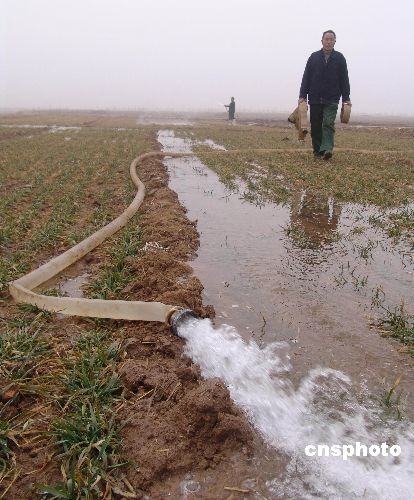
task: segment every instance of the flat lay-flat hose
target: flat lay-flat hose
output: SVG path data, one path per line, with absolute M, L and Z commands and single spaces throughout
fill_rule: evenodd
M 84 298 L 58 297 L 48 296 L 32 291 L 37 287 L 46 282 L 83 257 L 124 226 L 135 215 L 145 196 L 145 187 L 137 175 L 136 168 L 139 163 L 147 158 L 167 156 L 178 157 L 189 155 L 189 153 L 171 153 L 155 151 L 141 155 L 133 160 L 130 167 L 130 175 L 137 189 L 136 197 L 122 214 L 105 226 L 78 244 L 31 272 L 9 284 L 9 291 L 14 300 L 19 303 L 27 303 L 51 312 L 57 312 L 68 315 L 91 317 L 164 322 L 178 308 L 157 302 L 89 299 Z

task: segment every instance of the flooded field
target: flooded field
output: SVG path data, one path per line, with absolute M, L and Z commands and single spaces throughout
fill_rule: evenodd
M 189 218 L 196 221 L 200 237 L 200 247 L 192 266 L 204 285 L 204 300 L 215 307 L 217 332 L 193 323 L 193 331 L 184 333 L 189 343 L 187 351 L 204 369 L 204 376 L 219 376 L 225 380 L 233 397 L 245 410 L 254 425 L 275 449 L 291 457 L 283 464 L 267 450 L 258 448 L 255 453 L 256 467 L 262 480 L 260 494 L 281 497 L 306 496 L 306 488 L 315 495 L 375 496 L 386 491 L 385 498 L 394 498 L 394 486 L 389 490 L 390 478 L 400 477 L 400 489 L 396 497 L 408 498 L 411 485 L 409 463 L 413 456 L 413 426 L 391 425 L 396 433 L 392 439 L 389 428 L 378 415 L 384 413 L 384 399 L 398 379 L 400 394 L 397 411 L 389 420 L 399 419 L 400 403 L 404 408 L 405 419 L 412 420 L 414 413 L 412 390 L 414 380 L 413 363 L 399 343 L 379 335 L 378 318 L 386 309 L 383 304 L 402 304 L 408 317 L 413 315 L 414 255 L 409 245 L 398 243 L 369 222 L 385 216 L 379 208 L 355 203 L 338 202 L 332 197 L 316 197 L 304 190 L 293 196 L 290 204 L 276 204 L 259 197 L 248 197 L 249 185 L 239 179 L 230 188 L 222 183 L 214 172 L 195 156 L 181 159 L 166 159 L 171 186 L 187 209 Z M 394 467 L 389 463 L 344 465 L 320 460 L 312 464 L 300 457 L 308 442 L 349 443 L 364 440 L 376 442 L 383 439 L 405 442 L 405 464 Z M 164 150 L 188 152 L 200 145 L 198 140 L 180 138 L 180 131 L 160 130 L 157 137 Z M 223 146 L 205 138 L 202 142 L 215 150 L 226 150 Z M 257 161 L 249 161 L 256 175 L 266 176 Z M 321 482 L 309 480 L 318 470 Z M 370 468 L 373 476 L 370 480 L 363 479 Z M 255 354 L 251 351 L 256 344 L 263 349 Z M 412 211 L 414 206 L 408 203 L 402 210 Z M 291 473 L 294 462 L 296 473 Z M 327 417 L 333 411 L 336 417 Z M 260 374 L 256 371 L 262 365 Z
M 167 160 L 171 186 L 188 209 L 190 219 L 196 220 L 201 239 L 200 249 L 193 263 L 194 270 L 205 286 L 204 295 L 206 301 L 215 307 L 217 324 L 232 324 L 246 340 L 254 339 L 260 344 L 285 340 L 290 346 L 295 376 L 301 376 L 311 367 L 321 364 L 346 371 L 356 382 L 385 388 L 384 381 L 391 385 L 401 372 L 401 362 L 412 367 L 411 359 L 398 353 L 399 345 L 380 336 L 372 326 L 378 313 L 373 302 L 375 296 L 379 300 L 386 297 L 387 303 L 396 304 L 404 303 L 408 313 L 413 314 L 412 288 L 414 283 L 414 269 L 413 254 L 403 246 L 398 249 L 386 236 L 369 225 L 368 219 L 380 216 L 373 207 L 336 202 L 333 198 L 317 199 L 302 192 L 290 206 L 264 202 L 257 205 L 242 198 L 247 188 L 242 182 L 232 191 L 226 188 L 214 173 L 196 158 Z M 158 138 L 165 150 L 188 151 L 189 143 L 167 131 L 161 131 Z M 411 392 L 412 381 L 410 377 L 406 386 Z
M 220 122 L 200 124 L 184 118 L 81 114 L 66 115 L 8 116 L 0 133 L 4 154 L 0 181 L 2 192 L 1 262 L 0 441 L 0 498 L 5 490 L 11 498 L 38 498 L 47 490 L 68 494 L 64 480 L 76 474 L 75 490 L 93 489 L 95 495 L 125 493 L 144 498 L 312 498 L 411 498 L 414 459 L 413 400 L 414 365 L 413 234 L 414 131 L 411 127 L 338 128 L 338 148 L 331 163 L 313 161 L 307 144 L 297 142 L 294 129 L 272 123 L 229 127 Z M 188 307 L 205 317 L 215 310 L 213 324 L 207 318 L 182 327 L 177 339 L 164 324 L 71 318 L 48 314 L 27 305 L 12 304 L 6 284 L 75 244 L 121 213 L 133 196 L 128 174 L 129 163 L 140 153 L 153 150 L 194 152 L 194 156 L 148 161 L 138 170 L 148 193 L 139 215 L 119 234 L 43 288 L 46 294 L 93 298 L 156 301 Z M 357 443 L 374 447 L 371 457 L 306 455 L 305 448 L 324 444 L 343 454 Z M 71 448 L 59 445 L 69 428 L 80 429 Z M 96 452 L 104 439 L 108 444 L 108 462 L 101 463 Z M 374 455 L 383 442 L 395 447 L 385 456 Z M 29 472 L 41 469 L 37 483 Z M 85 442 L 86 428 L 93 429 Z

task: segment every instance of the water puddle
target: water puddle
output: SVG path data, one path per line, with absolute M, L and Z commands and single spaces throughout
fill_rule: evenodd
M 258 449 L 255 457 L 257 468 L 266 478 L 266 490 L 271 498 L 304 498 L 313 496 L 378 498 L 381 490 L 384 498 L 408 498 L 412 484 L 413 432 L 410 424 L 403 425 L 393 419 L 402 416 L 407 422 L 414 414 L 412 395 L 414 378 L 412 359 L 398 352 L 401 344 L 381 336 L 370 324 L 373 320 L 372 299 L 383 294 L 389 304 L 405 303 L 408 313 L 413 313 L 412 293 L 414 264 L 412 253 L 395 246 L 380 232 L 375 232 L 369 222 L 377 213 L 374 208 L 348 204 L 338 204 L 334 199 L 316 200 L 303 191 L 288 207 L 265 203 L 257 205 L 246 202 L 242 196 L 244 186 L 240 184 L 237 191 L 230 191 L 195 157 L 166 159 L 171 188 L 176 191 L 191 220 L 197 220 L 201 248 L 191 265 L 204 286 L 204 303 L 213 304 L 217 315 L 214 321 L 217 330 L 203 322 L 190 332 L 180 332 L 187 340 L 187 352 L 201 367 L 205 377 L 218 376 L 224 380 L 236 402 L 241 406 L 267 443 L 279 451 L 267 461 L 260 457 L 272 455 L 269 451 Z M 341 457 L 306 457 L 303 450 L 307 444 L 343 445 L 357 442 L 380 445 L 388 439 L 402 446 L 401 457 L 359 458 L 349 463 Z M 191 151 L 194 141 L 177 137 L 172 130 L 161 130 L 157 137 L 164 151 Z M 395 395 L 387 399 L 391 387 L 403 375 Z M 389 423 L 382 416 L 386 409 Z M 280 455 L 286 455 L 286 459 L 280 463 Z
M 194 123 L 187 119 L 183 118 L 181 119 L 176 117 L 172 117 L 171 119 L 159 117 L 150 114 L 148 115 L 143 115 L 138 118 L 135 122 L 139 125 L 148 125 L 148 124 L 177 126 L 190 126 Z
M 390 125 L 389 126 L 381 125 L 360 124 L 354 125 L 348 125 L 348 123 L 346 128 L 357 128 L 355 129 L 364 128 L 373 128 L 383 130 L 404 130 L 408 129 L 409 130 L 414 128 L 413 126 Z
M 71 126 L 49 125 L 40 125 L 22 124 L 18 125 L 0 124 L 0 127 L 9 128 L 37 129 L 46 129 L 50 133 L 55 133 L 65 131 L 73 131 L 77 132 L 83 128 L 80 126 Z M 106 127 L 102 129 L 104 130 L 127 131 L 135 131 L 135 128 L 127 127 Z
M 12 125 L 4 124 L 0 124 L 0 127 L 8 128 L 12 128 L 35 129 L 40 129 L 45 128 L 46 130 L 47 128 L 50 133 L 54 133 L 62 131 L 70 131 L 68 130 L 76 131 L 81 130 L 81 127 L 77 126 L 69 126 L 47 125 L 40 125 L 24 124 Z
M 215 150 L 221 150 L 225 151 L 226 149 L 224 146 L 216 144 L 213 140 L 209 139 L 205 139 L 202 143 L 207 145 L 211 148 Z
M 77 126 L 60 126 L 54 125 L 50 127 L 49 133 L 53 133 L 65 131 L 69 131 L 69 130 L 73 131 L 77 131 L 81 130 L 81 127 Z
M 76 298 L 82 298 L 84 295 L 82 290 L 82 286 L 88 282 L 89 278 L 89 273 L 84 273 L 80 275 L 73 278 L 69 278 L 65 281 L 59 283 L 59 289 L 61 294 L 65 296 Z
M 87 271 L 87 264 L 81 260 L 70 266 L 61 273 L 48 281 L 42 284 L 39 288 L 35 290 L 41 293 L 47 292 L 60 296 L 64 296 L 76 298 L 83 298 L 84 296 L 82 288 L 89 280 L 90 275 Z M 68 316 L 58 313 L 55 316 L 60 319 L 66 318 Z

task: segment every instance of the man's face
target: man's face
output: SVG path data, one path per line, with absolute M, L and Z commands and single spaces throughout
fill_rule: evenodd
M 331 52 L 334 47 L 336 41 L 335 36 L 331 33 L 326 33 L 323 37 L 322 42 L 323 50 L 328 53 Z

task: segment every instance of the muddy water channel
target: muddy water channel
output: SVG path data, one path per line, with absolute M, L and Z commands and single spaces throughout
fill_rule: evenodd
M 243 200 L 243 184 L 230 193 L 217 177 L 194 156 L 180 159 L 166 159 L 172 189 L 176 191 L 191 220 L 196 220 L 200 238 L 200 249 L 191 266 L 204 285 L 204 302 L 213 305 L 216 311 L 215 326 L 220 329 L 225 324 L 232 325 L 248 345 L 252 340 L 265 351 L 268 346 L 277 346 L 277 357 L 286 361 L 289 366 L 280 377 L 289 385 L 292 396 L 283 408 L 292 415 L 292 426 L 287 425 L 283 436 L 265 436 L 265 440 L 291 456 L 282 466 L 276 458 L 267 460 L 257 457 L 257 469 L 267 476 L 265 494 L 273 498 L 302 496 L 353 497 L 378 498 L 376 486 L 390 490 L 384 497 L 409 498 L 413 471 L 407 469 L 407 463 L 414 458 L 412 439 L 414 363 L 408 355 L 400 352 L 401 344 L 378 333 L 377 323 L 386 308 L 393 309 L 402 303 L 409 314 L 413 314 L 413 256 L 406 248 L 396 246 L 382 233 L 374 231 L 368 221 L 379 214 L 375 209 L 351 204 L 338 204 L 334 199 L 314 200 L 304 191 L 288 206 L 265 203 L 256 205 Z M 327 465 L 316 464 L 314 469 L 298 465 L 298 456 L 303 455 L 306 439 L 289 449 L 279 445 L 285 439 L 295 440 L 308 424 L 294 424 L 294 416 L 301 413 L 297 400 L 307 383 L 312 385 L 313 396 L 307 402 L 310 407 L 316 400 L 326 401 L 325 410 L 309 418 L 308 425 L 315 417 L 319 424 L 312 431 L 324 441 L 323 429 L 330 429 L 329 439 L 335 445 L 336 427 L 346 428 L 348 437 L 361 440 L 361 431 L 366 439 L 382 440 L 387 428 L 405 426 L 401 440 L 406 444 L 392 477 L 389 463 L 380 465 L 371 478 L 373 486 L 360 479 L 368 472 L 363 468 L 350 469 L 343 475 L 343 460 L 325 467 L 326 475 L 318 473 Z M 192 142 L 178 137 L 170 130 L 160 130 L 158 139 L 164 151 L 191 152 Z M 287 394 L 283 392 L 262 396 L 276 407 Z M 377 415 L 384 424 L 366 423 L 365 412 Z M 303 478 L 309 474 L 319 475 L 320 485 Z M 253 415 L 251 419 L 262 434 L 266 434 L 258 423 L 262 417 Z M 328 370 L 335 370 L 335 383 L 327 382 Z M 338 477 L 338 486 L 324 489 L 323 484 L 332 484 L 332 477 Z M 401 375 L 401 380 L 395 392 L 388 392 Z M 357 483 L 343 490 L 341 484 L 353 481 Z M 257 454 L 270 456 L 271 452 L 258 449 Z M 230 388 L 235 384 L 231 377 L 226 382 Z M 326 378 L 319 385 L 315 382 L 320 376 Z M 377 433 L 371 436 L 369 429 L 376 427 Z M 347 399 L 348 409 L 339 401 Z M 354 418 L 351 423 L 346 415 L 351 413 Z M 221 145 L 209 144 L 215 150 Z M 337 420 L 328 413 L 338 414 Z

